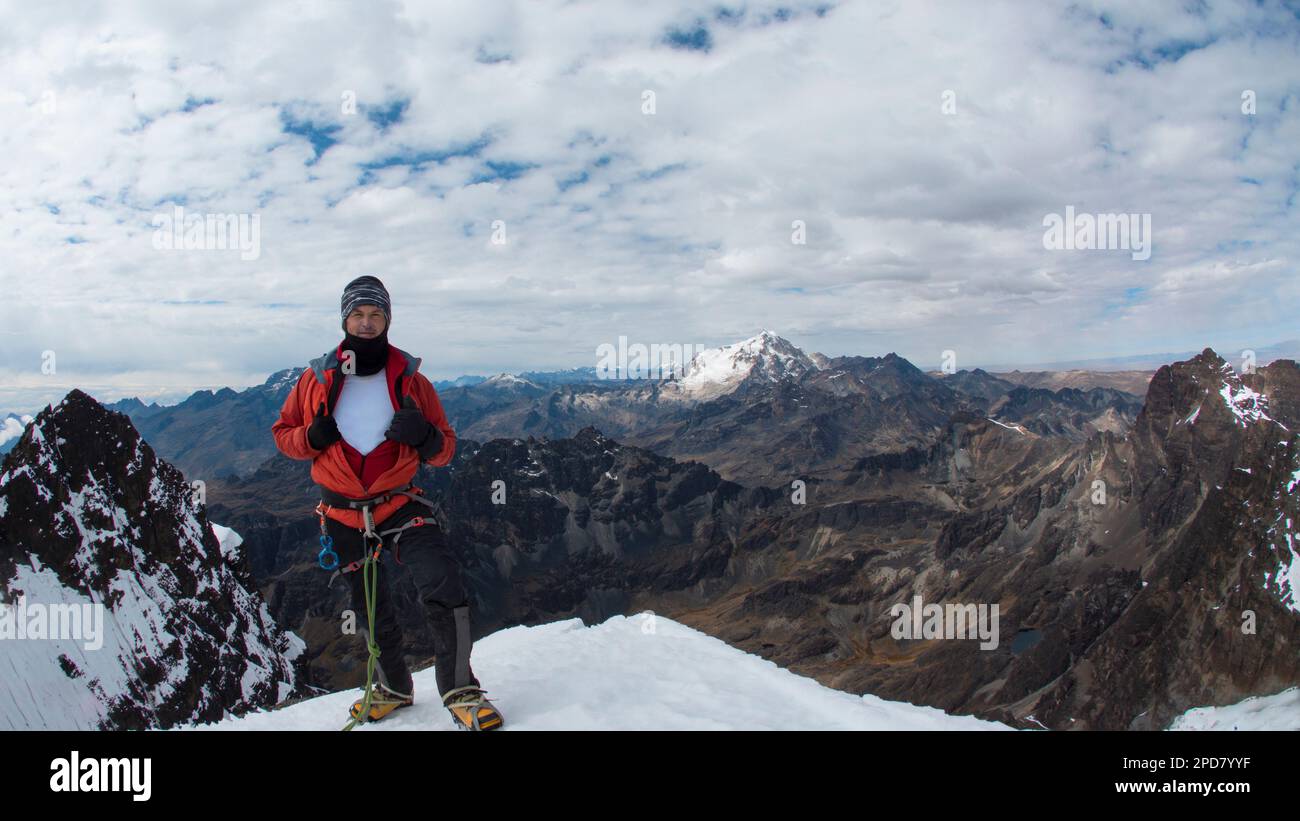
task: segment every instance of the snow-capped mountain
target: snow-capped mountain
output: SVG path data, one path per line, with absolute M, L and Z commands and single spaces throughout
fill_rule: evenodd
M 267 395 L 272 399 L 282 402 L 297 382 L 305 369 L 301 367 L 283 369 L 274 373 L 260 386 L 255 389 Z
M 696 400 L 708 399 L 734 392 L 745 380 L 751 379 L 772 382 L 788 379 L 798 380 L 808 373 L 820 369 L 818 362 L 785 339 L 768 330 L 762 330 L 759 334 L 737 343 L 703 351 L 695 355 L 687 365 L 680 379 L 676 380 L 676 386 L 683 396 Z
M 528 380 L 509 373 L 503 372 L 490 377 L 477 385 L 478 389 L 491 389 L 513 391 L 540 388 L 536 384 Z
M 968 717 L 948 715 L 941 710 L 834 690 L 667 618 L 646 612 L 627 617 L 619 615 L 587 628 L 578 617 L 541 625 L 512 627 L 490 634 L 474 644 L 473 667 L 489 696 L 502 711 L 508 730 L 869 730 L 1009 730 L 1006 725 Z M 348 707 L 361 691 L 349 690 L 311 699 L 276 710 L 252 713 L 198 728 L 216 730 L 337 730 L 346 722 Z M 433 666 L 414 674 L 415 704 L 376 724 L 357 727 L 364 731 L 454 729 L 449 716 L 437 701 Z
M 0 626 L 0 727 L 23 729 L 138 729 L 217 719 L 229 712 L 275 704 L 294 692 L 297 679 L 294 662 L 304 649 L 303 641 L 274 624 L 235 539 L 214 533 L 203 505 L 180 471 L 155 456 L 124 415 L 110 412 L 85 393 L 74 389 L 61 402 L 38 413 L 0 470 L 0 599 L 5 605 Z

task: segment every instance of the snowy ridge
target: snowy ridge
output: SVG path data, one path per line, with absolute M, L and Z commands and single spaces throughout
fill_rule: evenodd
M 517 626 L 498 631 L 474 643 L 473 668 L 491 700 L 502 710 L 508 730 L 656 730 L 847 729 L 1010 730 L 1006 725 L 964 716 L 952 716 L 938 709 L 840 692 L 674 621 L 648 612 L 629 617 L 617 616 L 589 628 L 578 618 L 535 626 Z M 220 730 L 338 730 L 346 723 L 348 706 L 361 695 L 360 688 L 306 700 L 277 710 L 256 712 L 199 727 Z M 361 725 L 357 731 L 455 729 L 437 698 L 433 667 L 414 673 L 416 703 L 373 725 Z

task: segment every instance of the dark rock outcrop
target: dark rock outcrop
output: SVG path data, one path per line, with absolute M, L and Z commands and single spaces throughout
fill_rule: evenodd
M 23 676 L 3 678 L 9 720 L 14 726 L 39 728 L 138 729 L 217 720 L 229 713 L 273 705 L 295 692 L 298 675 L 294 665 L 303 643 L 277 626 L 259 595 L 242 551 L 217 539 L 200 499 L 178 470 L 159 459 L 123 415 L 109 411 L 78 389 L 40 413 L 4 460 L 0 484 L 0 597 L 10 607 L 102 606 L 100 643 L 55 638 L 6 641 L 6 652 L 25 656 Z

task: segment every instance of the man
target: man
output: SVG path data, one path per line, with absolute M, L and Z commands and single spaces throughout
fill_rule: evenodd
M 433 385 L 418 370 L 421 360 L 388 343 L 392 301 L 380 279 L 364 275 L 347 284 L 341 299 L 344 341 L 310 363 L 287 398 L 272 432 L 279 450 L 292 459 L 312 459 L 312 479 L 320 486 L 322 501 L 317 508 L 323 535 L 331 539 L 340 571 L 350 583 L 351 603 L 360 623 L 368 623 L 361 560 L 379 544 L 410 572 L 434 631 L 436 685 L 457 726 L 467 729 L 499 729 L 502 715 L 486 700 L 469 664 L 471 646 L 468 593 L 455 554 L 412 481 L 421 462 L 437 467 L 450 463 L 457 443 Z M 378 681 L 365 720 L 376 720 L 413 703 L 413 681 L 402 653 L 402 633 L 394 613 L 389 586 L 382 565 L 376 566 L 374 643 L 379 646 Z M 353 717 L 361 718 L 361 700 L 352 705 Z

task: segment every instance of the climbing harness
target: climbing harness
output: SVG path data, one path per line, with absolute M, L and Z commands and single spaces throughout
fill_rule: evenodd
M 328 533 L 326 524 L 327 512 L 331 507 L 361 509 L 364 517 L 370 516 L 372 507 L 386 502 L 397 495 L 403 495 L 430 508 L 430 514 L 425 516 L 415 516 L 401 526 L 380 531 L 376 534 L 380 538 L 393 535 L 392 544 L 395 549 L 395 559 L 400 565 L 400 537 L 407 529 L 432 524 L 445 531 L 446 516 L 440 500 L 430 500 L 421 495 L 424 491 L 413 483 L 405 488 L 395 490 L 367 499 L 351 499 L 321 487 L 322 500 L 315 509 L 319 518 L 321 551 L 318 555 L 318 561 L 321 568 L 332 572 L 327 588 L 342 574 L 360 569 L 365 559 L 356 560 L 340 567 L 338 554 L 333 550 L 333 539 Z

